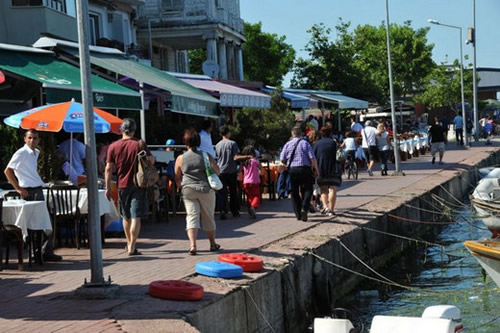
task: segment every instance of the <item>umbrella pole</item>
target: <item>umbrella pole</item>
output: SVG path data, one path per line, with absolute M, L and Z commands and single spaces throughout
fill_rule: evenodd
M 70 180 L 71 182 L 72 177 L 72 173 L 73 151 L 73 134 L 71 131 L 70 136 L 70 147 L 69 162 L 70 166 L 69 169 L 69 173 L 68 180 Z M 78 184 L 73 184 L 76 185 Z

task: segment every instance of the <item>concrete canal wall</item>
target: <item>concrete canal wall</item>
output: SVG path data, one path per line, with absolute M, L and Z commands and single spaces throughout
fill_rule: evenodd
M 211 279 L 201 276 L 193 276 L 188 280 L 204 285 L 208 291 L 211 284 L 224 285 L 225 297 L 213 297 L 213 301 L 194 312 L 184 314 L 184 319 L 201 332 L 304 332 L 314 317 L 335 307 L 335 301 L 363 282 L 362 278 L 317 258 L 313 253 L 326 260 L 344 267 L 373 276 L 346 248 L 371 267 L 380 267 L 393 257 L 400 255 L 405 248 L 410 246 L 410 241 L 401 240 L 386 233 L 412 237 L 437 227 L 429 225 L 419 224 L 410 221 L 433 221 L 438 217 L 433 211 L 437 209 L 436 196 L 453 205 L 459 205 L 455 198 L 463 198 L 478 180 L 478 168 L 500 164 L 500 152 L 494 153 L 479 152 L 458 165 L 445 169 L 396 192 L 373 201 L 354 210 L 346 212 L 330 221 L 317 224 L 305 231 L 295 234 L 264 247 L 254 253 L 265 261 L 265 271 L 257 274 L 246 274 L 247 278 L 235 281 Z

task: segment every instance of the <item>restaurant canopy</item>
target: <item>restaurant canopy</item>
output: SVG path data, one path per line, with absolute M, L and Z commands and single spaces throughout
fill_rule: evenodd
M 363 100 L 358 99 L 342 95 L 343 94 L 339 92 L 316 90 L 298 89 L 286 88 L 285 91 L 288 92 L 311 97 L 324 102 L 334 104 L 337 108 L 342 109 L 368 109 L 368 102 Z
M 90 47 L 90 62 L 94 65 L 132 80 L 139 84 L 143 84 L 151 86 L 167 92 L 171 97 L 171 111 L 193 115 L 209 117 L 217 117 L 217 109 L 219 101 L 206 93 L 156 68 L 144 65 L 136 61 L 130 60 L 119 50 L 102 47 Z M 45 37 L 42 37 L 32 46 L 42 48 L 52 48 L 57 47 L 75 57 L 78 57 L 78 44 Z
M 81 102 L 81 83 L 80 72 L 78 68 L 56 59 L 53 52 L 27 47 L 0 43 L 0 69 L 5 72 L 8 76 L 26 78 L 34 81 L 40 83 L 45 93 L 45 102 L 50 104 L 68 101 L 72 99 Z M 92 74 L 91 80 L 93 91 L 93 102 L 96 107 L 104 108 L 123 109 L 141 109 L 140 94 L 135 91 L 119 85 Z
M 303 96 L 284 91 L 283 92 L 283 98 L 289 101 L 290 103 L 290 108 L 295 109 L 307 109 L 312 107 L 311 99 Z M 274 87 L 265 86 L 267 87 L 261 89 L 266 93 L 271 93 L 275 91 Z
M 266 109 L 270 108 L 271 102 L 271 97 L 265 94 L 238 87 L 217 81 L 208 76 L 168 72 L 170 74 L 183 81 L 197 88 L 205 91 L 220 99 L 220 105 L 223 107 L 234 107 L 238 108 L 242 107 L 253 108 L 259 108 Z

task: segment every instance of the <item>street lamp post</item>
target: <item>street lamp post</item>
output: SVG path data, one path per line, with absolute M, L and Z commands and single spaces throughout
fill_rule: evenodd
M 460 57 L 460 65 L 461 87 L 461 103 L 463 123 L 463 130 L 465 130 L 464 139 L 465 145 L 469 144 L 467 133 L 467 125 L 466 127 L 467 120 L 465 111 L 464 88 L 463 65 L 463 61 L 462 38 L 462 28 L 458 26 L 450 25 L 441 23 L 437 20 L 433 19 L 428 19 L 428 22 L 432 24 L 443 26 L 459 30 L 459 35 Z
M 476 29 L 475 0 L 473 0 L 473 24 L 472 35 L 473 57 L 473 99 L 474 121 L 474 133 L 475 141 L 479 141 L 479 123 L 478 102 L 477 83 L 476 60 Z
M 386 33 L 387 45 L 388 63 L 389 85 L 390 90 L 391 110 L 391 118 L 393 129 L 394 158 L 395 162 L 395 171 L 393 175 L 404 175 L 400 168 L 399 144 L 397 134 L 397 129 L 395 111 L 395 107 L 393 85 L 392 73 L 391 56 L 390 35 L 389 28 L 390 25 L 389 20 L 389 7 L 388 0 L 386 0 Z

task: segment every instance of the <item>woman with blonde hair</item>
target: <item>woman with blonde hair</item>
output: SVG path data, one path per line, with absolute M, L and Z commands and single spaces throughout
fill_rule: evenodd
M 388 176 L 387 172 L 388 168 L 387 164 L 389 153 L 390 153 L 389 134 L 385 128 L 384 124 L 380 123 L 377 127 L 377 133 L 376 140 L 380 158 L 381 158 L 381 176 Z

